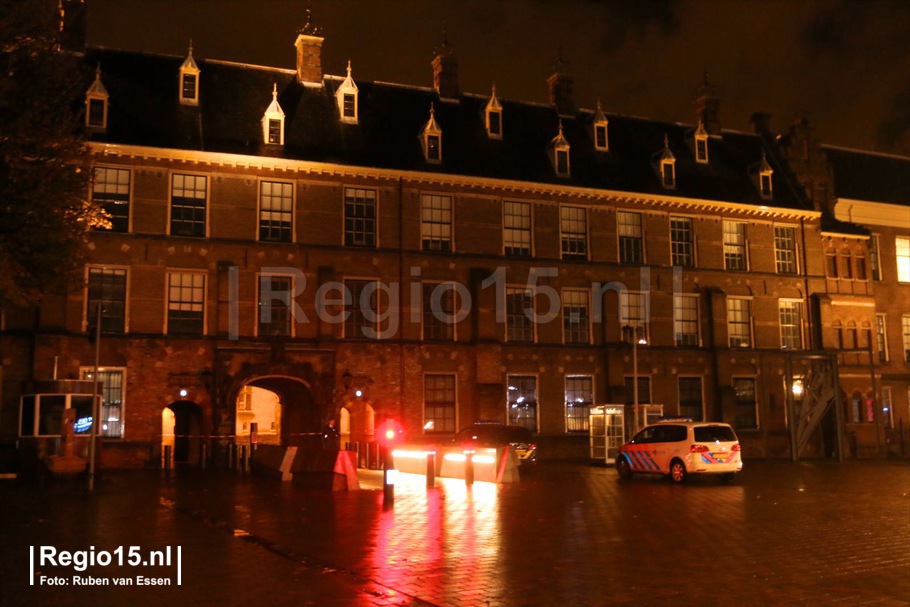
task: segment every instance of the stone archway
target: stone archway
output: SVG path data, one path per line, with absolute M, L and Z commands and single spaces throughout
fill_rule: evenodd
M 240 421 L 246 413 L 236 408 L 240 402 L 243 388 L 250 387 L 274 394 L 276 398 L 275 406 L 277 413 L 275 422 L 276 438 L 280 437 L 280 444 L 287 446 L 295 445 L 300 446 L 310 444 L 316 441 L 321 441 L 323 424 L 323 417 L 308 383 L 299 378 L 275 375 L 264 375 L 256 377 L 252 377 L 245 382 L 238 394 L 235 404 L 236 419 Z

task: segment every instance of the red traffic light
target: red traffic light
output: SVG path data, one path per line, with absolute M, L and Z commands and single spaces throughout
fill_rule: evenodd
M 384 444 L 389 445 L 396 443 L 402 438 L 404 430 L 401 425 L 396 420 L 388 419 L 379 426 L 377 430 L 377 439 Z

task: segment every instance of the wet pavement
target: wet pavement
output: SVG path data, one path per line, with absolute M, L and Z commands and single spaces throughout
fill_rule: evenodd
M 701 478 L 679 487 L 656 477 L 619 482 L 614 470 L 577 464 L 542 464 L 519 483 L 498 485 L 437 478 L 437 487 L 427 490 L 423 477 L 401 476 L 393 506 L 384 505 L 378 473 L 362 471 L 360 491 L 322 492 L 264 478 L 217 470 L 105 473 L 90 495 L 81 483 L 0 481 L 0 606 L 227 605 L 413 606 L 786 605 L 910 605 L 910 466 L 905 462 L 746 462 L 744 473 L 731 485 Z M 87 566 L 84 571 L 39 559 L 42 548 L 93 553 L 112 553 L 112 563 Z M 136 586 L 150 577 L 170 582 L 169 586 Z M 165 554 L 170 547 L 170 564 L 144 564 Z M 121 577 L 133 582 L 132 586 L 113 586 Z M 35 566 L 30 563 L 30 546 L 35 546 Z

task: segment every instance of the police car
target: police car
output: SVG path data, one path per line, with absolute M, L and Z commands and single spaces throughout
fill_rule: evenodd
M 646 427 L 621 447 L 616 459 L 617 472 L 621 479 L 630 479 L 634 473 L 666 474 L 673 482 L 682 483 L 689 474 L 721 474 L 724 480 L 732 480 L 737 472 L 741 471 L 743 466 L 741 447 L 733 428 L 729 424 L 710 422 L 694 422 L 690 420 L 664 420 Z

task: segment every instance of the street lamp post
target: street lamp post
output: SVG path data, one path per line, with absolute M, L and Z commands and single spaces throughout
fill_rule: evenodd
M 645 345 L 647 340 L 638 336 L 638 325 L 630 324 L 625 327 L 631 336 L 632 348 L 633 372 L 633 413 L 632 432 L 633 436 L 639 431 L 639 391 L 638 368 L 638 345 Z

